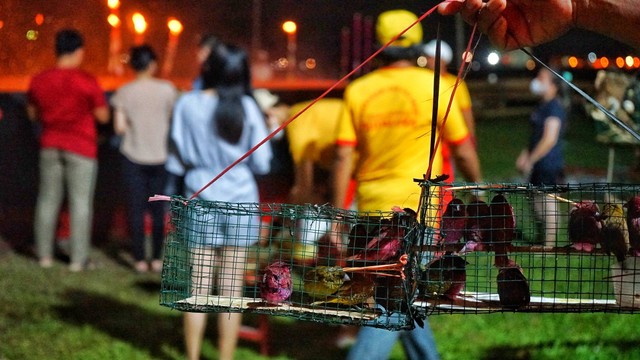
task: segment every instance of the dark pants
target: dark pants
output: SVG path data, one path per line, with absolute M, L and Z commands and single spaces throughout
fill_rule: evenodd
M 164 165 L 143 165 L 132 162 L 123 156 L 123 164 L 122 173 L 124 177 L 124 182 L 127 187 L 128 195 L 129 214 L 128 214 L 130 233 L 132 240 L 132 250 L 135 261 L 140 261 L 145 259 L 145 229 L 144 218 L 146 211 L 150 212 L 152 220 L 152 259 L 159 259 L 161 255 L 162 247 L 164 236 L 164 224 L 166 209 L 166 204 L 160 201 L 152 202 L 147 201 L 149 197 L 158 194 L 162 194 L 165 188 L 167 176 Z

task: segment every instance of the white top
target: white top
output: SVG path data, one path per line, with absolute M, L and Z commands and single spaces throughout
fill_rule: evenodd
M 170 81 L 153 78 L 145 78 L 135 80 L 121 87 L 112 97 L 110 101 L 113 107 L 125 114 L 126 120 L 126 129 L 120 147 L 120 152 L 132 162 L 147 165 L 156 165 L 166 162 L 168 135 L 173 107 L 179 93 Z

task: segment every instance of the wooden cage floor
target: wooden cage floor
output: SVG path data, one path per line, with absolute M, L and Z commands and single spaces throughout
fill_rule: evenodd
M 501 306 L 499 300 L 499 295 L 495 293 L 469 292 L 463 292 L 456 300 L 444 299 L 419 299 L 413 303 L 413 307 L 427 314 L 441 312 L 466 313 L 499 312 L 514 311 L 514 309 Z M 640 312 L 640 302 L 637 303 L 635 307 L 627 306 L 622 306 L 613 299 L 591 299 L 559 298 L 531 296 L 529 304 L 517 309 L 518 312 L 600 312 L 608 311 L 611 312 Z
M 236 297 L 209 295 L 196 295 L 175 302 L 180 307 L 190 307 L 197 308 L 199 312 L 220 312 L 220 308 L 232 311 L 269 313 L 273 315 L 281 315 L 291 316 L 297 314 L 311 314 L 321 316 L 349 319 L 356 321 L 371 321 L 379 318 L 382 312 L 371 309 L 354 310 L 324 307 L 309 307 L 297 306 L 285 303 L 281 304 L 268 304 L 256 298 L 248 297 Z

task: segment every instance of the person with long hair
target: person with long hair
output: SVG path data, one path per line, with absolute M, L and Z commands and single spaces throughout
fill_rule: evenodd
M 181 96 L 175 105 L 170 138 L 171 161 L 167 161 L 167 170 L 179 176 L 184 175 L 184 191 L 186 196 L 196 193 L 199 189 L 268 135 L 265 120 L 255 100 L 249 95 L 250 73 L 245 51 L 233 45 L 217 44 L 202 65 L 203 89 L 188 92 Z M 243 284 L 243 266 L 246 259 L 246 247 L 257 241 L 259 229 L 248 225 L 260 223 L 257 218 L 231 216 L 211 222 L 194 224 L 199 234 L 206 235 L 190 244 L 193 290 L 194 295 L 207 295 L 212 290 L 213 278 L 217 279 L 217 291 L 220 296 L 241 296 Z M 254 175 L 268 173 L 272 154 L 268 142 L 199 194 L 199 199 L 241 203 L 255 203 L 259 201 L 257 184 Z M 236 348 L 242 316 L 238 313 L 218 315 L 219 345 L 219 359 L 232 359 Z M 207 318 L 207 313 L 184 313 L 185 345 L 188 359 L 199 359 Z M 244 231 L 243 236 L 238 236 L 238 231 Z

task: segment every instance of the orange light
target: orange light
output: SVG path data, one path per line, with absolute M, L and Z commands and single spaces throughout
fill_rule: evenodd
M 305 67 L 310 70 L 312 70 L 316 68 L 317 64 L 315 59 L 313 58 L 307 58 L 305 62 Z
M 0 19 L 0 28 L 1 30 L 4 26 L 4 21 L 1 21 Z
M 473 59 L 473 52 L 470 52 L 464 51 L 462 55 L 462 61 L 466 63 L 470 63 Z
M 636 57 L 633 57 L 633 66 L 636 68 L 640 67 L 640 58 Z
M 107 0 L 107 4 L 109 8 L 110 9 L 114 10 L 119 8 L 120 4 L 120 1 L 118 0 Z
M 525 64 L 527 70 L 531 71 L 535 69 L 536 68 L 536 64 L 534 60 L 530 59 L 528 59 Z
M 297 30 L 297 25 L 295 22 L 291 21 L 286 21 L 282 24 L 282 28 L 285 33 L 290 34 L 294 34 Z
M 568 58 L 568 63 L 571 68 L 576 68 L 578 65 L 578 59 L 574 56 L 572 56 Z
M 624 59 L 621 57 L 617 57 L 616 60 L 616 65 L 619 69 L 620 68 L 624 67 L 625 63 Z
M 134 29 L 136 33 L 141 34 L 145 32 L 147 28 L 147 23 L 143 15 L 137 12 L 132 15 L 132 20 L 134 25 Z
M 183 30 L 183 26 L 180 21 L 174 18 L 169 18 L 167 25 L 171 34 L 175 36 L 179 35 Z
M 121 23 L 119 18 L 118 16 L 114 14 L 110 14 L 107 18 L 108 23 L 113 27 L 115 28 L 120 26 Z
M 34 18 L 36 24 L 39 26 L 43 24 L 44 20 L 44 18 L 43 14 L 39 13 L 37 15 L 36 13 L 35 20 Z
M 607 68 L 609 65 L 609 61 L 607 57 L 604 57 L 600 58 L 600 64 L 602 68 Z

